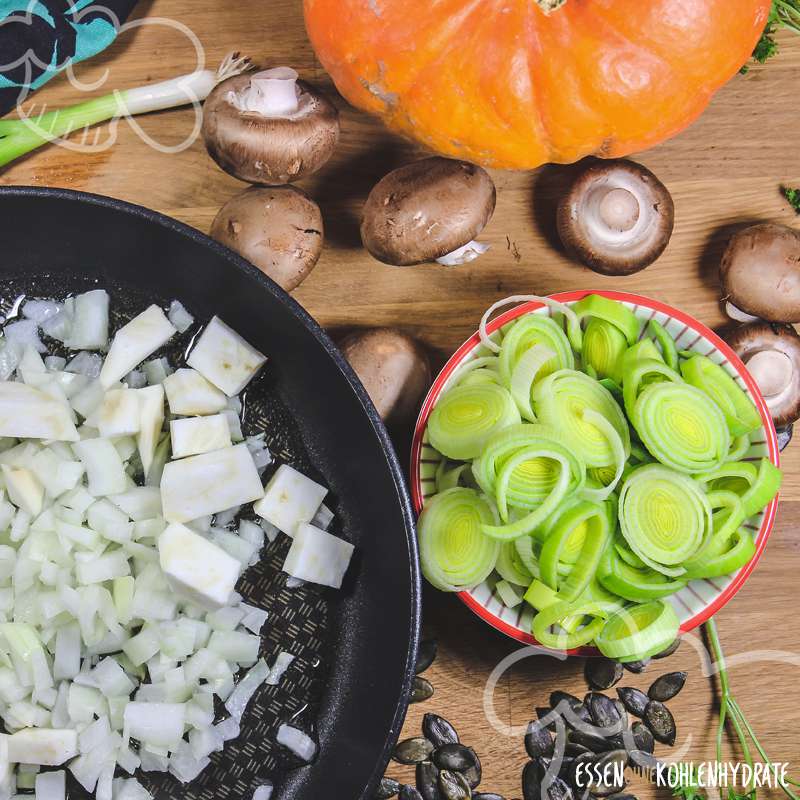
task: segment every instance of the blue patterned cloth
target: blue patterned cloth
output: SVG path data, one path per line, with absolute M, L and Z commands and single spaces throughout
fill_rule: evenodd
M 97 54 L 113 41 L 119 28 L 135 4 L 134 0 L 28 0 L 0 0 L 0 115 L 5 114 L 32 91 L 42 85 L 70 62 L 77 62 Z

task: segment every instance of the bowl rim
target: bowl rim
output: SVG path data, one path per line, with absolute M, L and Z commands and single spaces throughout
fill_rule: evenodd
M 549 294 L 548 298 L 564 303 L 571 303 L 589 295 L 599 295 L 622 302 L 627 302 L 653 309 L 652 317 L 661 312 L 679 321 L 709 341 L 733 367 L 745 383 L 753 398 L 762 420 L 770 462 L 780 468 L 780 458 L 776 431 L 765 401 L 757 385 L 743 363 L 730 346 L 700 320 L 670 305 L 640 294 L 614 290 L 573 290 Z M 450 357 L 433 382 L 424 400 L 414 428 L 410 459 L 410 483 L 413 506 L 417 516 L 421 513 L 423 501 L 419 467 L 423 445 L 422 441 L 429 417 L 441 394 L 446 382 L 470 352 L 482 342 L 477 330 Z M 765 548 L 775 521 L 779 498 L 777 494 L 764 511 L 763 521 L 755 535 L 756 550 L 752 558 L 736 574 L 731 583 L 700 611 L 680 626 L 680 633 L 684 634 L 698 627 L 724 607 L 736 594 L 753 571 Z M 528 645 L 542 646 L 532 635 L 506 622 L 490 612 L 465 590 L 456 594 L 471 611 L 492 627 L 509 637 Z M 521 316 L 545 307 L 541 301 L 525 301 L 498 315 L 487 324 L 487 332 L 492 333 Z M 593 656 L 600 654 L 594 647 L 581 647 L 564 651 L 569 655 Z

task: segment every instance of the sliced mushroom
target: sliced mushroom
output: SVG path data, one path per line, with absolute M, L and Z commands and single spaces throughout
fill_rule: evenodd
M 744 363 L 761 391 L 776 427 L 780 428 L 791 424 L 800 417 L 800 337 L 792 326 L 785 324 L 775 324 L 759 321 L 738 327 L 727 337 L 727 341 Z
M 741 319 L 741 313 L 774 322 L 792 323 L 800 321 L 800 232 L 782 225 L 767 223 L 762 223 L 745 228 L 733 235 L 723 256 L 720 267 L 720 277 L 729 315 L 736 319 Z
M 653 173 L 641 165 L 627 160 L 595 162 L 582 172 L 559 204 L 557 214 L 558 233 L 567 251 L 574 257 L 595 271 L 607 275 L 629 275 L 644 269 L 660 256 L 670 240 L 674 225 L 674 204 L 669 192 Z
M 315 266 L 322 250 L 323 236 L 323 223 L 319 207 L 300 189 L 290 186 L 251 187 L 230 199 L 220 210 L 212 223 L 211 236 L 252 263 L 284 289 L 290 291 L 299 285 Z
M 361 226 L 361 238 L 366 249 L 377 259 L 385 263 L 398 266 L 412 265 L 436 260 L 448 266 L 469 262 L 485 252 L 488 246 L 474 241 L 492 216 L 496 198 L 495 187 L 489 175 L 483 168 L 467 162 L 439 157 L 431 157 L 401 167 L 385 175 L 371 191 L 363 210 Z
M 257 184 L 282 184 L 298 180 L 318 170 L 330 157 L 338 140 L 339 132 L 338 110 L 324 94 L 298 78 L 297 72 L 291 68 L 280 67 L 259 72 L 242 74 L 221 82 L 212 90 L 204 104 L 202 132 L 209 154 L 222 169 L 241 180 Z
M 431 381 L 431 372 L 428 358 L 421 346 L 412 338 L 400 331 L 390 328 L 374 328 L 356 332 L 346 337 L 340 344 L 340 348 L 361 381 L 383 420 L 390 426 L 408 423 L 417 412 Z

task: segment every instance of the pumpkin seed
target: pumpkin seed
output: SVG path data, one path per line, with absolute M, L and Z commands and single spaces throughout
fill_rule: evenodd
M 465 746 L 459 743 L 447 743 L 433 751 L 432 756 L 433 761 L 439 769 L 460 772 L 464 772 L 475 765 L 475 758 L 473 752 Z
M 434 689 L 431 683 L 425 679 L 417 676 L 413 681 L 410 699 L 410 703 L 415 703 L 422 702 L 431 698 L 434 693 Z
M 648 690 L 648 696 L 653 700 L 665 702 L 673 698 L 680 692 L 684 685 L 687 677 L 687 673 L 675 671 L 661 676 L 655 680 Z
M 415 777 L 417 789 L 424 800 L 441 800 L 441 796 L 438 785 L 438 770 L 435 765 L 428 761 L 424 761 L 417 764 Z
M 639 800 L 635 795 L 627 793 L 618 793 L 613 795 L 609 796 L 608 800 Z
M 399 795 L 399 800 L 424 800 L 417 789 L 409 785 L 404 785 L 400 788 Z
M 550 778 L 549 777 L 542 781 L 542 794 L 543 800 L 573 800 L 573 793 L 571 788 L 564 780 L 557 776 Z
M 659 653 L 653 656 L 654 659 L 662 659 L 667 657 L 673 654 L 679 647 L 682 641 L 680 637 L 678 637 L 669 646 Z
M 675 721 L 669 709 L 661 702 L 657 700 L 651 700 L 645 711 L 644 721 L 656 740 L 670 746 L 674 744 L 677 733 Z
M 635 722 L 631 729 L 634 744 L 636 749 L 648 753 L 654 753 L 655 741 L 653 735 L 648 727 L 643 722 Z
M 460 773 L 447 770 L 442 770 L 439 774 L 439 789 L 444 800 L 469 800 L 471 797 L 471 789 L 465 777 Z
M 426 713 L 423 718 L 422 725 L 422 734 L 438 748 L 447 743 L 459 743 L 459 738 L 457 732 L 450 722 L 438 715 L 431 713 Z
M 471 789 L 475 789 L 480 783 L 482 779 L 482 766 L 477 754 L 472 748 L 468 748 L 474 759 L 474 764 L 463 773 Z
M 524 800 L 542 800 L 541 789 L 541 783 L 539 771 L 539 765 L 537 761 L 528 761 L 523 769 L 522 776 L 522 792 Z
M 626 750 L 622 749 L 617 749 L 604 754 L 598 758 L 595 765 L 598 775 L 616 774 L 615 766 L 619 765 L 623 771 L 628 762 L 628 754 Z M 626 783 L 624 774 L 620 782 L 606 784 L 604 781 L 592 781 L 590 791 L 595 796 L 602 797 L 620 792 L 625 787 Z
M 415 666 L 415 674 L 418 675 L 424 672 L 431 666 L 435 659 L 438 651 L 437 641 L 434 639 L 423 639 L 420 644 Z
M 593 688 L 601 690 L 608 689 L 615 685 L 621 678 L 623 674 L 623 666 L 618 662 L 607 658 L 599 657 L 586 659 L 585 676 L 588 684 Z
M 631 750 L 629 753 L 629 761 L 632 767 L 642 770 L 647 771 L 656 769 L 659 763 L 657 758 L 651 753 L 640 750 Z
M 623 722 L 619 710 L 612 699 L 603 694 L 595 692 L 589 692 L 584 701 L 589 710 L 593 722 L 597 727 L 602 729 L 603 736 L 612 736 L 620 732 L 623 728 Z
M 638 674 L 642 673 L 646 668 L 650 661 L 650 659 L 649 658 L 641 660 L 634 661 L 623 664 L 623 668 L 633 673 Z
M 591 750 L 584 746 L 575 742 L 567 741 L 565 745 L 564 754 L 565 756 L 574 758 L 592 752 Z
M 595 754 L 604 752 L 611 749 L 611 745 L 604 737 L 585 731 L 584 730 L 572 730 L 567 733 L 567 741 L 584 747 Z
M 472 800 L 505 800 L 505 798 L 498 794 L 490 792 L 482 792 L 473 795 Z
M 400 789 L 400 785 L 398 781 L 384 776 L 379 783 L 374 796 L 374 800 L 388 800 L 398 794 Z
M 550 694 L 550 704 L 552 709 L 558 711 L 564 718 L 567 724 L 574 728 L 580 723 L 586 723 L 591 724 L 592 720 L 588 709 L 584 703 L 580 699 L 569 693 L 557 690 Z
M 650 699 L 645 693 L 638 689 L 633 687 L 620 687 L 616 690 L 620 700 L 628 712 L 642 719 L 646 707 Z
M 579 772 L 580 765 L 593 765 L 597 759 L 597 755 L 591 752 L 587 752 L 574 758 L 571 768 L 567 776 L 568 781 L 574 790 L 581 794 L 587 791 L 588 787 L 585 781 L 588 773 L 585 767 Z
M 561 764 L 558 771 L 558 776 L 566 780 L 571 773 L 575 759 L 575 757 L 563 756 L 561 760 Z
M 554 748 L 554 743 L 551 735 L 547 728 L 538 721 L 530 721 L 525 737 L 524 742 L 527 753 L 531 759 L 552 755 Z
M 396 761 L 402 764 L 411 765 L 427 760 L 430 756 L 434 748 L 432 743 L 423 737 L 414 737 L 402 741 L 397 744 L 394 750 L 392 758 Z
M 545 728 L 550 731 L 555 732 L 556 728 L 554 709 L 541 707 L 536 707 L 535 711 L 538 719 Z

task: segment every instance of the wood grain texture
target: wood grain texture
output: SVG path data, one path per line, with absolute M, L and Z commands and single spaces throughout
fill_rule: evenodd
M 327 247 L 315 271 L 295 293 L 296 298 L 333 333 L 360 326 L 396 325 L 424 340 L 437 367 L 474 330 L 482 310 L 494 300 L 511 293 L 541 293 L 584 288 L 614 288 L 644 293 L 681 308 L 716 328 L 723 324 L 716 274 L 720 255 L 731 232 L 750 221 L 771 220 L 796 225 L 797 219 L 778 193 L 780 184 L 800 185 L 800 149 L 797 145 L 797 88 L 800 77 L 800 40 L 784 35 L 780 57 L 735 79 L 719 93 L 702 119 L 679 137 L 637 157 L 663 179 L 675 198 L 677 221 L 672 243 L 657 264 L 635 276 L 617 280 L 596 275 L 566 259 L 554 234 L 554 206 L 573 169 L 546 167 L 532 173 L 494 173 L 498 191 L 497 211 L 481 238 L 493 246 L 482 259 L 454 270 L 431 265 L 397 269 L 374 262 L 359 246 L 359 210 L 371 186 L 389 169 L 425 154 L 420 149 L 385 132 L 380 125 L 336 99 L 342 113 L 342 142 L 330 164 L 301 185 L 319 202 L 325 219 Z M 299 1 L 293 0 L 238 0 L 144 0 L 136 7 L 135 24 L 105 53 L 75 71 L 86 84 L 106 77 L 105 87 L 122 88 L 179 75 L 195 68 L 194 49 L 185 34 L 158 19 L 186 24 L 204 46 L 207 64 L 217 64 L 229 50 L 243 51 L 265 67 L 291 63 L 303 77 L 330 88 L 305 38 Z M 207 231 L 219 207 L 244 186 L 220 171 L 207 156 L 200 140 L 171 155 L 150 147 L 126 122 L 120 122 L 114 146 L 87 155 L 49 146 L 5 170 L 0 179 L 5 184 L 52 185 L 101 193 L 149 206 Z M 483 688 L 490 671 L 517 646 L 487 628 L 453 597 L 426 593 L 426 624 L 439 635 L 441 655 L 428 675 L 437 689 L 433 700 L 410 710 L 404 736 L 417 732 L 423 711 L 433 710 L 449 718 L 483 758 L 486 787 L 519 798 L 519 774 L 525 758 L 521 737 L 509 739 L 492 731 L 482 708 Z M 718 617 L 728 655 L 759 649 L 800 650 L 796 575 L 800 573 L 800 501 L 800 483 L 800 444 L 794 442 L 784 454 L 786 477 L 777 527 L 760 566 L 740 593 Z M 756 661 L 735 666 L 730 673 L 739 697 L 774 758 L 800 764 L 800 693 L 797 668 L 783 663 Z M 495 696 L 497 715 L 506 723 L 525 724 L 555 687 L 583 693 L 582 661 L 559 662 L 542 656 L 522 662 L 503 676 Z M 682 737 L 692 736 L 691 758 L 711 755 L 714 694 L 693 650 L 685 645 L 673 658 L 626 682 L 645 688 L 662 670 L 689 669 L 690 683 L 674 704 Z M 139 120 L 144 131 L 164 146 L 177 146 L 190 134 L 196 119 L 191 109 L 155 114 Z M 61 76 L 35 95 L 35 103 L 53 108 L 86 97 Z M 409 770 L 394 765 L 391 773 L 409 778 Z

